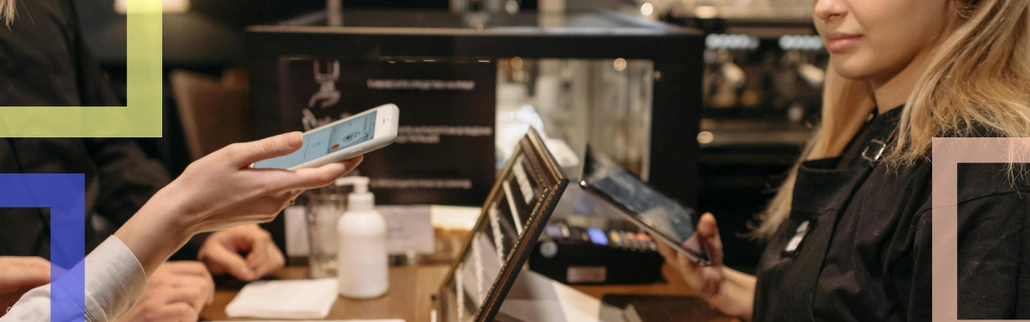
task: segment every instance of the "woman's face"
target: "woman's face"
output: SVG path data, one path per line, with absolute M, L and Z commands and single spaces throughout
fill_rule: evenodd
M 851 79 L 886 80 L 891 78 L 902 70 L 918 56 L 928 54 L 947 26 L 948 0 L 813 0 L 814 4 L 813 16 L 814 23 L 830 55 L 830 64 L 841 76 Z

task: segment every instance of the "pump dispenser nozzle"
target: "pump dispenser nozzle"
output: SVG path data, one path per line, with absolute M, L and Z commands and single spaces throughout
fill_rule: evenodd
M 345 177 L 341 177 L 334 182 L 336 186 L 345 186 L 349 185 L 354 187 L 353 193 L 368 193 L 368 186 L 371 180 L 367 177 L 357 176 L 349 176 Z
M 345 186 L 349 185 L 354 187 L 352 192 L 348 196 L 348 203 L 347 205 L 348 211 L 369 211 L 374 210 L 374 195 L 368 191 L 370 180 L 368 177 L 356 176 L 350 176 L 337 179 L 335 183 L 338 186 Z

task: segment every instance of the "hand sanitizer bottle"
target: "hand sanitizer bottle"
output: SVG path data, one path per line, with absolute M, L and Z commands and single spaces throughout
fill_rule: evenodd
M 347 211 L 343 213 L 337 224 L 337 261 L 338 291 L 341 296 L 351 299 L 370 299 L 385 295 L 388 290 L 388 255 L 386 246 L 387 228 L 382 215 L 375 210 L 373 193 L 368 192 L 369 179 L 366 177 L 353 176 L 337 179 L 336 186 L 353 185 L 354 189 L 348 196 Z

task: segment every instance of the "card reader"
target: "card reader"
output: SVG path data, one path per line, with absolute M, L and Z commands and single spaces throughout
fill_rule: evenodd
M 568 284 L 633 284 L 654 283 L 662 280 L 661 269 L 664 259 L 657 251 L 657 246 L 651 236 L 644 233 L 613 229 L 607 230 L 572 226 L 562 222 L 547 224 L 541 239 L 536 245 L 528 260 L 530 269 L 557 281 Z

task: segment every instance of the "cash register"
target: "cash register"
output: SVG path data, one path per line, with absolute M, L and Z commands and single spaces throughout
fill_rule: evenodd
M 664 259 L 657 251 L 657 245 L 650 235 L 630 229 L 621 229 L 618 224 L 608 225 L 610 229 L 578 227 L 563 221 L 557 221 L 547 225 L 540 241 L 536 245 L 528 261 L 531 270 L 560 282 L 568 284 L 630 284 L 653 283 L 662 281 L 661 269 Z

